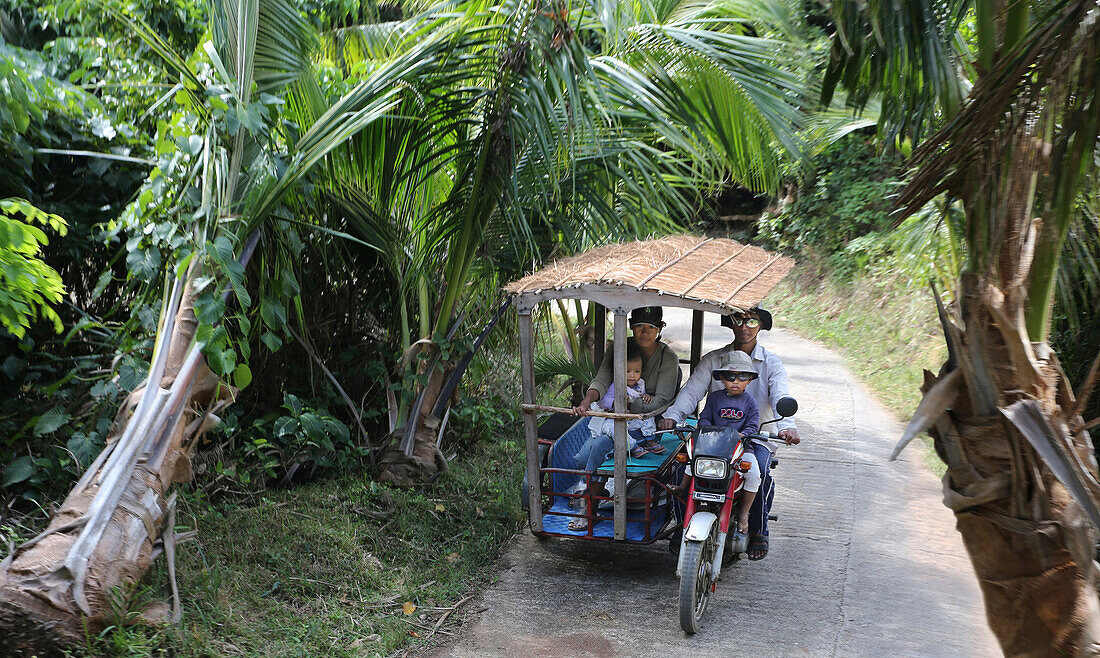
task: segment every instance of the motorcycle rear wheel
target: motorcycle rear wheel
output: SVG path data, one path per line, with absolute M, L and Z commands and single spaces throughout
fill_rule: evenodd
M 683 540 L 681 550 L 685 552 L 681 573 L 679 600 L 680 626 L 685 633 L 692 634 L 696 633 L 700 627 L 709 602 L 711 590 L 711 572 L 712 564 L 717 548 L 717 541 L 713 534 L 702 541 Z

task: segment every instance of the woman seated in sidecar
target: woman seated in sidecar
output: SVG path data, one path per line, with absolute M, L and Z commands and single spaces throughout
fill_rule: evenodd
M 629 396 L 628 411 L 632 413 L 647 413 L 668 405 L 676 395 L 680 378 L 679 360 L 674 351 L 660 339 L 660 332 L 664 325 L 662 307 L 644 307 L 633 310 L 628 323 L 633 334 L 628 343 L 628 352 L 641 355 L 641 379 L 645 384 L 645 393 L 637 396 Z M 594 472 L 613 451 L 613 438 L 602 432 L 594 432 L 574 456 L 577 469 Z M 587 416 L 593 405 L 607 394 L 613 383 L 613 350 L 607 350 L 603 361 L 584 398 L 573 410 L 575 415 Z M 652 437 L 656 427 L 647 434 L 644 429 L 638 428 L 642 433 L 632 432 L 643 452 L 632 455 L 638 458 L 646 453 L 662 454 L 666 449 Z M 584 490 L 584 496 L 576 499 L 582 503 L 592 494 L 605 497 L 609 494 L 603 487 L 603 481 L 591 478 L 592 486 L 599 486 L 597 491 Z M 569 525 L 570 530 L 584 530 L 587 526 L 587 518 L 576 518 Z M 649 419 L 647 426 L 654 426 L 653 421 Z

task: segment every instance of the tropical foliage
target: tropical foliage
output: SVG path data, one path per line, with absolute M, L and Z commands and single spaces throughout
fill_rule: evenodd
M 53 585 L 25 576 L 7 593 L 49 590 L 95 621 L 111 582 L 87 580 L 88 574 L 129 554 L 147 556 L 156 533 L 117 525 L 111 515 L 121 499 L 148 501 L 150 514 L 170 513 L 169 481 L 188 477 L 187 454 L 236 399 L 254 393 L 274 417 L 251 422 L 232 411 L 236 426 L 255 430 L 235 443 L 243 463 L 257 463 L 265 481 L 376 458 L 389 439 L 382 417 L 404 436 L 383 458 L 383 470 L 398 481 L 428 477 L 443 461 L 436 444 L 457 382 L 488 330 L 471 339 L 494 305 L 497 281 L 548 255 L 626 236 L 666 230 L 693 214 L 702 194 L 735 179 L 758 191 L 777 188 L 782 155 L 796 150 L 797 78 L 782 64 L 784 41 L 756 36 L 744 19 L 720 17 L 711 6 L 634 3 L 563 4 L 464 2 L 361 14 L 377 22 L 347 25 L 348 13 L 326 6 L 311 24 L 291 2 L 243 0 L 174 15 L 206 20 L 199 37 L 161 12 L 104 2 L 93 22 L 114 37 L 107 56 L 124 44 L 134 55 L 107 80 L 130 73 L 135 94 L 99 94 L 109 125 L 69 104 L 61 109 L 108 143 L 47 151 L 70 161 L 138 165 L 144 179 L 114 216 L 75 212 L 72 227 L 115 250 L 92 285 L 76 289 L 77 301 L 116 294 L 103 316 L 72 308 L 76 320 L 57 350 L 72 355 L 68 340 L 98 337 L 106 350 L 82 351 L 102 393 L 90 403 L 77 386 L 15 434 L 7 450 L 21 450 L 22 440 L 80 427 L 79 464 L 102 443 L 108 448 L 84 475 L 45 535 L 66 545 Z M 39 10 L 16 4 L 28 45 L 52 35 L 44 15 L 56 14 L 67 37 L 86 46 L 85 6 L 64 4 Z M 330 393 L 319 403 L 290 394 L 285 369 L 296 357 L 309 363 Z M 89 81 L 102 62 L 75 56 L 69 80 Z M 349 393 L 343 383 L 364 359 L 380 364 Z M 20 81 L 46 94 L 51 86 L 78 97 L 84 90 L 36 77 Z M 247 486 L 252 478 L 218 459 L 213 472 Z M 13 144 L 26 139 L 31 120 L 12 113 Z M 10 575 L 35 556 L 33 541 L 16 552 Z M 134 141 L 139 156 L 115 151 L 119 133 Z M 480 414 L 475 404 L 455 412 L 459 424 Z M 24 397 L 46 396 L 52 384 L 21 389 Z M 27 468 L 50 468 L 50 460 L 27 454 Z M 124 403 L 113 426 L 106 413 L 117 400 Z M 125 348 L 126 355 L 104 370 L 103 359 Z M 332 402 L 344 409 L 344 422 L 330 414 Z M 33 193 L 34 170 L 23 176 Z
M 0 263 L 0 281 L 4 282 L 0 290 L 0 325 L 17 338 L 22 338 L 30 324 L 40 316 L 49 320 L 59 333 L 62 329 L 62 322 L 52 306 L 61 301 L 64 290 L 60 276 L 40 259 L 42 247 L 48 244 L 48 237 L 37 224 L 50 229 L 61 236 L 65 235 L 67 225 L 61 217 L 41 211 L 22 199 L 0 199 Z
M 884 273 L 942 289 L 952 359 L 941 374 L 963 369 L 970 383 L 955 422 L 995 415 L 1023 397 L 1065 411 L 1055 363 L 1032 346 L 1049 340 L 1062 354 L 1071 384 L 1085 378 L 1097 341 L 1096 198 L 1094 189 L 1096 22 L 1085 3 L 915 2 L 900 8 L 834 0 L 830 15 L 812 3 L 754 0 L 663 2 L 652 0 L 378 2 L 338 0 L 243 0 L 147 2 L 0 2 L 0 325 L 0 452 L 4 534 L 25 538 L 69 485 L 86 509 L 57 517 L 47 532 L 68 543 L 57 595 L 85 613 L 104 603 L 103 594 L 82 590 L 88 562 L 115 558 L 121 545 L 148 556 L 156 533 L 126 535 L 109 523 L 118 499 L 153 500 L 157 519 L 170 514 L 169 482 L 197 472 L 204 496 L 236 495 L 336 472 L 365 470 L 403 484 L 433 478 L 446 464 L 440 445 L 461 454 L 508 422 L 508 392 L 484 384 L 504 380 L 512 319 L 499 299 L 499 285 L 545 259 L 608 241 L 674 230 L 716 210 L 729 190 L 786 202 L 766 215 L 755 236 L 824 263 L 843 278 Z M 590 378 L 596 322 L 591 309 L 562 307 L 539 320 L 562 343 L 538 363 L 544 377 L 567 374 L 566 387 Z M 1040 493 L 990 511 L 1034 525 L 1065 511 Z M 1012 446 L 1037 492 L 1059 486 L 1013 429 L 995 438 Z M 1034 385 L 1015 391 L 1004 373 L 982 371 L 981 361 L 1008 363 Z M 123 491 L 137 471 L 158 484 L 141 491 Z M 1076 414 L 1053 411 L 1054 426 L 1080 428 Z M 950 478 L 963 476 L 942 438 Z M 966 331 L 976 327 L 999 329 L 968 342 Z M 895 192 L 907 218 L 891 213 Z

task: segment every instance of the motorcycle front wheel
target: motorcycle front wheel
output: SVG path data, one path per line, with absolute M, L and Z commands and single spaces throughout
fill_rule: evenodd
M 712 534 L 702 541 L 683 540 L 681 549 L 684 553 L 679 594 L 679 608 L 681 629 L 686 633 L 693 634 L 701 627 L 702 618 L 706 611 L 711 593 L 711 575 L 712 565 L 717 548 L 717 540 Z

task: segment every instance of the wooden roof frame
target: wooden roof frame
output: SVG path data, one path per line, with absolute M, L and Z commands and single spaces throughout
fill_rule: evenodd
M 745 311 L 740 307 L 699 298 L 678 295 L 670 292 L 658 290 L 639 290 L 632 285 L 600 284 L 575 285 L 562 288 L 539 290 L 514 294 L 516 309 L 521 313 L 528 312 L 538 304 L 547 301 L 562 299 L 580 299 L 592 301 L 609 309 L 627 312 L 639 307 L 654 306 L 687 308 L 694 310 L 718 313 L 724 315 Z

